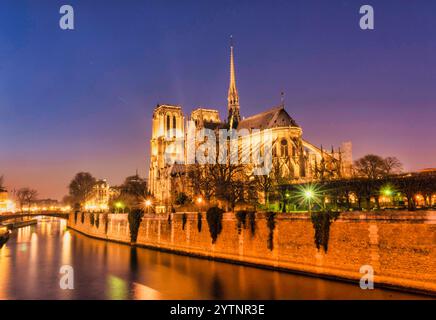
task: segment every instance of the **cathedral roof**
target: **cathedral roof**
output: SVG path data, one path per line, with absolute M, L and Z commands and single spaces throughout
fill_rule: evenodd
M 226 128 L 226 124 L 221 122 L 214 122 L 204 121 L 203 123 L 203 127 L 207 129 L 213 130 L 217 130 Z
M 293 118 L 292 119 L 283 106 L 278 106 L 280 107 L 275 107 L 264 112 L 256 114 L 252 116 L 246 118 L 240 121 L 238 125 L 238 130 L 243 129 L 249 129 L 247 130 L 256 129 L 268 129 L 276 127 L 286 127 L 290 126 L 295 127 L 299 127 Z

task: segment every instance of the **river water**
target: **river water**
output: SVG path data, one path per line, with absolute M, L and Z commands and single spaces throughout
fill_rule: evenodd
M 408 299 L 423 298 L 422 296 L 381 289 L 370 290 L 361 290 L 358 285 L 236 265 L 177 255 L 141 248 L 132 248 L 126 245 L 92 239 L 67 229 L 65 220 L 40 216 L 36 225 L 15 230 L 4 247 L 0 249 L 0 299 Z M 75 285 L 73 290 L 61 289 L 60 283 L 63 279 L 59 269 L 66 264 L 73 268 L 73 278 L 68 278 Z

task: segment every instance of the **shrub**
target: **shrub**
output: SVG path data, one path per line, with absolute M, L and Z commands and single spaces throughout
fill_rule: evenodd
M 328 245 L 330 228 L 331 223 L 338 218 L 339 214 L 340 213 L 327 211 L 328 212 L 311 212 L 311 218 L 312 222 L 315 232 L 315 237 L 314 242 L 318 250 L 322 247 L 326 253 L 328 249 Z
M 267 246 L 269 250 L 273 250 L 273 241 L 275 225 L 275 219 L 276 213 L 272 212 L 267 212 L 266 215 L 267 222 L 267 226 L 269 230 L 269 233 L 267 242 Z
M 235 214 L 237 221 L 237 226 L 238 234 L 241 234 L 242 228 L 246 229 L 246 219 L 248 212 L 246 211 L 237 211 Z
M 202 227 L 202 214 L 203 213 L 199 212 L 197 214 L 197 228 L 199 233 L 201 233 Z
M 105 227 L 105 234 L 107 234 L 108 230 L 108 224 L 109 218 L 108 220 L 108 215 L 109 214 L 105 213 L 103 215 L 103 220 Z
M 212 207 L 207 211 L 206 216 L 207 220 L 211 237 L 212 239 L 212 244 L 214 244 L 222 230 L 222 221 L 224 210 L 223 210 L 218 207 Z
M 248 211 L 248 216 L 250 227 L 251 236 L 253 237 L 255 235 L 256 227 L 256 216 L 255 212 L 251 211 L 249 213 Z
M 135 243 L 137 239 L 139 228 L 144 214 L 143 210 L 139 209 L 134 209 L 136 210 L 131 210 L 128 215 L 128 219 L 130 232 L 131 243 Z
M 182 216 L 182 230 L 186 229 L 185 228 L 186 223 L 187 221 L 187 217 L 186 213 L 183 213 Z

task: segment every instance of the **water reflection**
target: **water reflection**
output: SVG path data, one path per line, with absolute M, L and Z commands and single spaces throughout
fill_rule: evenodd
M 106 291 L 108 292 L 109 296 L 108 298 L 114 300 L 121 300 L 128 299 L 128 289 L 127 282 L 120 278 L 112 275 L 107 276 L 107 287 Z
M 347 284 L 307 277 L 181 256 L 92 239 L 66 229 L 66 221 L 54 218 L 40 218 L 38 225 L 15 230 L 6 244 L 0 251 L 0 299 L 7 299 L 383 299 L 422 298 L 418 296 L 382 290 L 364 291 L 356 285 Z M 74 269 L 74 290 L 62 290 L 58 284 L 62 275 L 58 272 L 63 265 L 71 265 Z
M 68 230 L 64 232 L 62 239 L 62 253 L 61 251 L 62 257 L 62 264 L 67 265 L 65 264 L 70 264 L 72 263 L 71 258 L 72 254 L 71 253 L 71 234 L 69 230 Z M 62 229 L 60 230 L 64 230 L 66 229 Z

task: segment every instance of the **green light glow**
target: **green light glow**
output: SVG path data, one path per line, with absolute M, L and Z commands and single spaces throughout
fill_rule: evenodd
M 392 195 L 392 191 L 390 190 L 386 190 L 385 189 L 384 194 L 388 196 Z
M 387 185 L 389 186 L 384 186 L 381 190 L 381 194 L 383 194 L 385 196 L 392 196 L 394 195 L 394 191 L 392 190 L 391 186 Z
M 322 204 L 322 193 L 320 188 L 319 185 L 315 184 L 310 184 L 306 185 L 302 185 L 297 187 L 298 190 L 296 195 L 299 200 L 300 204 L 305 204 L 309 207 L 309 211 L 313 204 L 323 205 Z
M 121 278 L 115 276 L 109 275 L 107 278 L 107 284 L 106 293 L 108 298 L 112 300 L 123 300 L 127 299 L 128 291 L 127 282 Z

